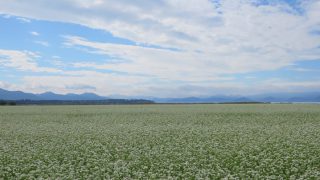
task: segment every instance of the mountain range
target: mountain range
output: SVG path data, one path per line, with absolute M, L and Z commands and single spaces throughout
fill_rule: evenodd
M 320 92 L 305 92 L 303 93 L 269 93 L 256 95 L 240 96 L 234 95 L 230 96 L 224 95 L 218 95 L 207 97 L 196 97 L 174 98 L 157 98 L 153 97 L 143 98 L 159 103 L 210 103 L 233 102 L 320 102 Z M 47 92 L 39 94 L 29 93 L 24 92 L 20 91 L 11 91 L 5 90 L 0 88 L 0 99 L 5 100 L 61 100 L 65 101 L 74 100 L 102 100 L 111 99 L 115 97 L 108 97 L 100 96 L 96 94 L 92 93 L 74 94 L 58 94 L 51 92 Z M 138 99 L 136 98 L 126 97 L 126 99 Z
M 72 100 L 104 100 L 109 98 L 105 97 L 99 96 L 93 93 L 73 94 L 72 93 L 63 95 L 62 94 L 58 94 L 51 92 L 47 92 L 39 94 L 27 93 L 20 91 L 11 91 L 5 90 L 0 88 L 0 99 L 5 100 L 65 100 L 63 101 Z
M 150 100 L 152 100 L 159 103 L 219 103 L 240 102 L 275 102 L 284 103 L 289 102 L 287 103 L 298 102 L 320 102 L 320 92 L 306 92 L 304 93 L 272 93 L 268 94 L 250 95 L 246 96 L 236 95 L 229 96 L 223 95 L 219 95 L 207 97 L 198 97 L 176 98 L 156 98 Z

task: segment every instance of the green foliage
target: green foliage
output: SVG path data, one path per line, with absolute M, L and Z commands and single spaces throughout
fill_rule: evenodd
M 7 102 L 7 104 L 11 106 L 17 105 L 16 104 L 16 102 L 12 101 Z
M 12 101 L 0 100 L 0 104 L 1 106 L 6 105 L 10 105 L 11 106 L 16 105 L 16 102 L 14 101 Z
M 171 179 L 219 179 L 223 178 L 236 179 L 320 179 L 320 105 L 278 105 L 267 104 L 245 105 L 227 105 L 152 105 L 110 106 L 34 106 L 0 107 L 0 179 L 31 179 L 35 178 L 54 179 L 125 179 Z
M 2 100 L 0 100 L 0 105 L 6 105 L 8 103 L 6 101 Z

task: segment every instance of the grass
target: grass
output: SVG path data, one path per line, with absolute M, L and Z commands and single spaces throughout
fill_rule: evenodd
M 131 178 L 136 179 L 199 179 L 203 178 L 218 179 L 224 178 L 257 179 L 320 179 L 320 105 L 259 104 L 251 105 L 158 105 L 82 106 L 32 106 L 0 107 L 0 179 L 28 179 L 32 178 L 65 179 Z

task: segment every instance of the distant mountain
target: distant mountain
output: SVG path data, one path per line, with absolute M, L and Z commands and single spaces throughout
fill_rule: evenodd
M 150 97 L 146 98 L 144 97 L 143 99 L 147 99 L 159 103 L 218 103 L 241 102 L 320 102 L 320 92 L 307 92 L 303 93 L 272 93 L 255 95 L 245 96 L 233 96 L 219 95 L 208 97 L 197 97 L 175 98 L 154 98 Z M 93 93 L 73 94 L 66 94 L 64 95 L 60 94 L 56 94 L 52 92 L 46 92 L 41 94 L 37 94 L 27 93 L 20 91 L 8 91 L 0 88 L 0 100 L 44 100 L 48 101 L 55 100 L 65 101 L 82 100 L 86 101 L 103 100 L 110 99 L 110 97 L 105 97 L 97 95 Z M 141 98 L 134 97 L 124 96 L 120 99 L 141 99 Z M 117 95 L 118 99 L 122 95 Z M 116 98 L 112 96 L 112 100 Z
M 20 91 L 9 91 L 2 89 L 0 89 L 0 99 L 5 100 L 104 100 L 109 98 L 105 97 L 99 96 L 93 93 L 73 94 L 66 94 L 64 95 L 60 94 L 56 94 L 52 92 L 46 92 L 41 94 L 37 94 L 27 93 Z
M 159 103 L 214 103 L 233 102 L 253 102 L 255 101 L 246 97 L 238 96 L 213 96 L 211 97 L 195 97 L 177 98 L 154 98 L 150 100 L 152 100 Z
M 245 96 L 228 96 L 222 95 L 207 97 L 197 97 L 175 98 L 153 98 L 150 100 L 152 100 L 158 103 L 222 103 L 227 102 L 225 103 L 232 102 L 284 102 L 320 102 L 320 92 L 312 92 L 308 93 L 274 93 L 264 94 Z
M 201 97 L 195 97 L 177 98 L 155 98 L 150 100 L 154 100 L 155 102 L 164 103 L 212 103 L 231 102 L 252 102 L 254 101 L 250 99 L 245 97 L 239 96 L 228 96 L 220 95 L 222 96 L 218 96 L 206 97 L 207 98 Z
M 300 93 L 274 93 L 262 94 L 253 96 L 249 96 L 249 98 L 259 101 L 270 102 L 320 102 L 320 92 L 304 92 Z
M 30 93 L 25 93 L 21 91 L 8 91 L 0 88 L 0 99 L 5 100 L 16 100 L 27 99 L 36 100 L 40 100 L 40 96 L 39 98 L 37 95 Z

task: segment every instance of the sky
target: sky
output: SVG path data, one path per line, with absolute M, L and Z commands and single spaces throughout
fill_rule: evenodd
M 103 96 L 162 97 L 210 96 L 219 94 L 234 95 L 257 94 L 275 92 L 314 92 L 320 90 L 320 0 L 156 0 L 34 0 L 30 1 L 18 0 L 0 0 L 0 88 L 36 93 L 53 92 L 62 94 L 92 92 Z

